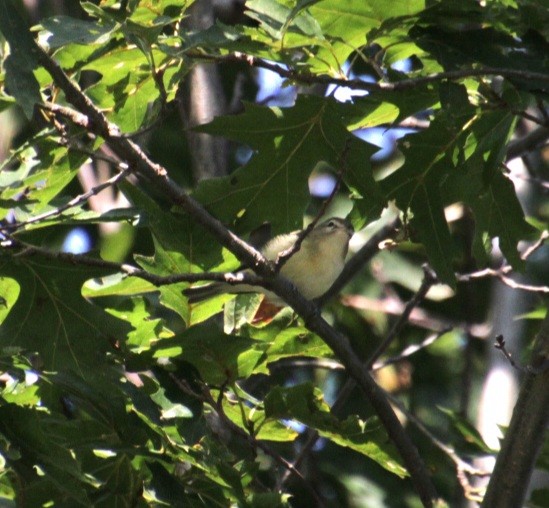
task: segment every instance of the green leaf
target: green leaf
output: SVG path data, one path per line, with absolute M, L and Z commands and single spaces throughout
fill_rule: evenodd
M 124 274 L 117 273 L 103 277 L 96 277 L 85 282 L 82 289 L 82 295 L 86 298 L 91 298 L 105 296 L 130 296 L 142 293 L 152 292 L 157 290 L 156 286 L 140 278 L 134 277 L 129 277 Z
M 122 227 L 134 221 L 137 217 L 137 213 L 136 209 L 126 208 L 112 209 L 105 212 L 97 212 L 90 210 L 84 210 L 88 203 L 84 202 L 69 208 L 61 213 L 57 213 L 60 209 L 64 207 L 73 199 L 66 196 L 59 196 L 50 200 L 48 205 L 40 208 L 40 214 L 45 214 L 51 212 L 56 212 L 51 216 L 25 225 L 25 230 L 29 231 L 60 224 L 64 226 L 77 225 L 94 224 L 114 222 L 122 222 Z M 18 210 L 18 216 L 19 220 L 31 219 L 35 217 L 36 213 L 28 214 Z
M 316 20 L 299 6 L 293 8 L 278 1 L 274 0 L 252 0 L 246 5 L 250 12 L 250 17 L 260 23 L 260 26 L 276 40 L 280 40 L 283 46 L 295 46 L 302 41 L 302 36 L 305 36 L 322 38 L 322 34 Z
M 46 413 L 10 404 L 0 406 L 0 432 L 7 441 L 19 452 L 21 457 L 20 461 L 35 474 L 32 467 L 39 466 L 54 484 L 57 489 L 62 491 L 74 501 L 86 505 L 90 504 L 83 485 L 88 482 L 79 465 L 68 449 L 54 440 L 43 428 L 44 421 L 47 417 Z M 38 480 L 35 476 L 34 481 Z
M 143 447 L 143 425 L 126 413 L 126 400 L 112 384 L 100 383 L 88 385 L 76 376 L 59 374 L 47 377 L 47 382 L 62 386 L 63 396 L 56 404 L 62 403 L 70 417 L 62 416 L 53 411 L 38 410 L 8 404 L 1 407 L 0 433 L 9 444 L 2 452 L 18 475 L 18 487 L 27 500 L 32 500 L 33 505 L 40 506 L 48 503 L 93 506 L 109 506 L 108 502 L 118 498 L 121 506 L 128 506 L 141 495 L 142 479 L 131 463 L 134 455 L 149 454 Z M 38 466 L 41 470 L 39 475 L 33 471 Z M 125 454 L 129 450 L 132 455 Z
M 242 378 L 249 377 L 264 354 L 257 346 L 257 342 L 249 338 L 227 335 L 223 333 L 210 323 L 204 323 L 194 326 L 181 334 L 169 339 L 159 341 L 153 349 L 154 358 L 171 357 L 176 357 L 195 366 L 205 382 L 215 385 L 219 385 Z
M 154 200 L 137 187 L 124 182 L 119 186 L 126 196 L 138 209 L 142 210 L 139 225 L 149 227 L 157 243 L 166 252 L 178 253 L 184 257 L 179 259 L 178 273 L 216 269 L 220 271 L 230 267 L 235 268 L 238 264 L 233 256 L 221 248 L 215 238 L 187 216 L 182 216 L 178 213 L 166 211 Z
M 35 104 L 42 101 L 39 84 L 33 72 L 37 65 L 36 47 L 26 24 L 19 14 L 14 1 L 10 0 L 4 0 L 0 5 L 0 31 L 8 42 L 10 46 L 10 54 L 4 64 L 6 72 L 6 87 L 8 92 L 18 101 L 28 119 L 32 118 Z
M 328 439 L 341 446 L 349 448 L 370 458 L 389 471 L 401 477 L 407 476 L 407 471 L 401 464 L 397 452 L 388 443 L 388 437 L 382 425 L 374 418 L 363 421 L 353 415 L 342 421 L 329 412 L 329 408 L 323 400 L 318 389 L 314 388 L 312 384 L 306 383 L 288 388 L 276 387 L 270 391 L 265 400 L 265 413 L 268 418 L 288 418 L 295 419 L 317 430 L 321 436 Z
M 514 320 L 524 319 L 541 320 L 545 318 L 547 314 L 548 311 L 546 306 L 545 305 L 541 305 L 536 308 L 530 312 L 516 316 L 515 316 Z
M 133 295 L 140 292 L 134 287 L 131 294 L 133 297 L 124 299 L 114 308 L 109 308 L 108 313 L 130 324 L 134 329 L 128 334 L 126 344 L 132 351 L 138 353 L 149 349 L 152 343 L 160 338 L 170 334 L 164 330 L 162 321 L 151 316 L 149 307 L 146 299 Z M 98 296 L 92 292 L 92 296 Z
M 257 153 L 248 164 L 226 177 L 207 180 L 200 183 L 194 195 L 214 216 L 227 223 L 234 223 L 238 230 L 249 231 L 267 221 L 272 223 L 274 234 L 302 227 L 303 214 L 309 202 L 308 178 L 315 166 L 322 161 L 334 168 L 343 167 L 344 178 L 361 193 L 365 206 L 372 214 L 380 212 L 385 202 L 372 176 L 368 157 L 378 149 L 352 136 L 338 120 L 337 104 L 333 100 L 308 96 L 299 98 L 293 108 L 268 108 L 247 104 L 245 113 L 235 116 L 218 118 L 206 126 L 200 127 L 200 131 L 223 135 L 251 146 Z
M 70 16 L 58 15 L 42 20 L 41 24 L 45 31 L 41 33 L 41 38 L 51 49 L 55 49 L 70 44 L 88 45 L 101 44 L 108 41 L 115 26 L 115 23 L 110 23 L 100 24 L 100 23 L 76 19 Z
M 389 50 L 399 43 L 401 53 L 409 56 L 417 47 L 409 42 L 409 38 L 403 26 L 405 20 L 411 19 L 424 8 L 423 0 L 406 1 L 398 0 L 389 4 L 375 0 L 366 1 L 354 0 L 337 0 L 290 2 L 278 0 L 252 0 L 246 3 L 249 17 L 259 24 L 260 30 L 241 29 L 241 33 L 253 39 L 246 44 L 242 39 L 236 46 L 228 42 L 224 46 L 234 51 L 241 51 L 290 64 L 295 62 L 296 52 L 299 52 L 300 64 L 307 67 L 311 72 L 321 74 L 344 75 L 344 64 L 353 52 L 359 53 L 364 46 L 376 42 L 378 36 L 390 33 Z M 253 45 L 259 41 L 262 45 Z
M 152 232 L 155 249 L 154 257 L 147 257 L 140 255 L 135 255 L 136 260 L 142 268 L 157 275 L 164 276 L 183 273 L 200 272 L 206 269 L 214 269 L 222 271 L 228 268 L 235 268 L 237 264 L 234 257 L 221 247 L 213 237 L 188 217 L 164 211 L 157 203 L 137 188 L 128 184 L 120 185 L 125 194 L 136 206 L 144 211 L 141 216 L 140 224 L 148 226 Z M 187 287 L 189 283 L 179 283 L 161 286 L 157 289 L 161 295 L 161 303 L 179 314 L 188 326 L 192 320 L 197 323 L 197 317 L 192 318 L 187 300 L 182 293 L 183 289 Z M 132 286 L 139 287 L 140 283 L 132 282 Z M 127 291 L 128 283 L 123 283 Z
M 1 289 L 0 296 L 0 325 L 3 323 L 10 311 L 14 306 L 20 294 L 20 286 L 15 279 L 6 277 L 0 277 L 0 285 Z
M 99 52 L 99 57 L 87 60 L 82 68 L 86 70 L 92 70 L 101 74 L 101 79 L 96 83 L 87 89 L 87 93 L 94 101 L 97 106 L 106 110 L 108 118 L 119 126 L 123 131 L 130 132 L 137 130 L 155 112 L 155 108 L 150 106 L 160 97 L 157 84 L 154 77 L 153 60 L 157 69 L 163 68 L 162 76 L 157 78 L 163 80 L 167 95 L 167 101 L 174 98 L 178 80 L 174 79 L 179 71 L 180 62 L 170 57 L 160 50 L 117 44 L 103 52 Z
M 2 112 L 9 108 L 13 107 L 17 102 L 15 99 L 7 95 L 5 95 L 0 89 L 0 112 Z
M 152 474 L 152 478 L 150 482 L 151 487 L 157 498 L 167 505 L 179 508 L 207 508 L 210 506 L 226 506 L 230 503 L 224 494 L 218 474 L 210 472 L 208 477 L 201 475 L 192 475 L 190 479 L 193 485 L 192 492 L 185 488 L 185 484 L 166 469 L 165 465 L 159 462 L 146 461 L 146 465 Z
M 446 70 L 450 70 L 479 63 L 492 68 L 512 69 L 542 73 L 546 73 L 547 55 L 546 42 L 531 34 L 521 37 L 517 37 L 489 26 L 468 29 L 465 37 L 462 27 L 446 27 L 436 24 L 428 27 L 417 27 L 410 32 L 416 43 L 423 49 L 435 57 Z M 518 88 L 530 91 L 542 90 L 546 85 L 545 80 L 537 80 L 526 76 L 510 80 Z M 448 16 L 449 12 L 444 12 L 438 19 Z M 452 24 L 457 20 L 453 19 Z
M 118 453 L 113 456 L 104 458 L 100 461 L 98 460 L 94 470 L 97 478 L 102 480 L 101 488 L 98 493 L 97 499 L 94 503 L 94 506 L 107 508 L 110 506 L 135 506 L 142 499 L 143 481 L 142 474 L 133 467 L 131 457 L 123 453 Z
M 509 262 L 516 269 L 521 269 L 524 264 L 517 251 L 517 242 L 532 235 L 536 231 L 526 221 L 512 182 L 501 172 L 501 165 L 505 155 L 505 148 L 515 126 L 515 118 L 510 112 L 487 112 L 470 124 L 463 148 L 466 159 L 462 166 L 456 168 L 442 185 L 441 190 L 447 203 L 463 201 L 471 208 L 475 218 L 475 234 L 473 244 L 473 251 L 476 258 L 481 261 L 487 260 L 486 252 L 491 250 L 491 243 L 486 245 L 485 238 L 499 238 L 499 246 Z
M 349 130 L 364 129 L 384 124 L 388 124 L 396 120 L 399 115 L 399 108 L 395 105 L 388 101 L 384 102 L 374 97 L 367 96 L 355 98 L 352 103 L 343 103 L 340 107 L 344 122 Z
M 223 412 L 230 420 L 248 433 L 252 433 L 256 439 L 278 442 L 293 442 L 299 435 L 295 429 L 278 419 L 267 418 L 262 403 L 240 389 L 235 396 L 240 398 L 239 403 L 234 403 L 233 397 L 227 397 L 223 399 Z M 213 397 L 219 396 L 218 392 L 212 392 Z
M 323 0 L 310 7 L 309 11 L 319 24 L 323 34 L 330 42 L 330 47 L 320 49 L 315 59 L 318 63 L 313 65 L 323 71 L 322 66 L 327 66 L 330 73 L 341 73 L 343 65 L 352 52 L 366 45 L 366 37 L 369 31 L 378 27 L 381 23 L 389 18 L 414 15 L 424 7 L 424 2 L 420 0 L 407 1 L 399 0 L 389 3 L 378 0 Z
M 179 252 L 165 250 L 155 238 L 155 254 L 153 258 L 136 255 L 136 260 L 141 267 L 151 273 L 161 276 L 165 276 L 177 273 L 184 273 L 188 271 L 189 264 L 184 255 Z M 182 292 L 188 285 L 188 283 L 179 283 L 160 286 L 158 289 L 160 293 L 160 300 L 162 304 L 178 313 L 184 321 L 188 324 L 190 320 L 190 313 L 186 298 Z
M 240 328 L 248 323 L 252 322 L 260 306 L 263 299 L 263 295 L 257 293 L 247 294 L 236 295 L 236 297 L 226 302 L 224 309 L 224 329 L 225 333 L 230 334 L 234 332 L 238 332 Z
M 316 335 L 303 328 L 297 326 L 293 326 L 283 330 L 274 337 L 266 351 L 269 364 L 283 358 L 298 357 L 330 358 L 334 355 L 329 347 Z
M 161 410 L 161 414 L 163 419 L 167 420 L 175 418 L 188 418 L 192 417 L 192 413 L 190 409 L 185 406 L 181 404 L 175 403 L 170 400 L 166 397 L 165 388 L 159 388 L 158 391 L 151 395 L 151 399 L 160 406 Z
M 32 407 L 38 406 L 41 402 L 39 394 L 39 384 L 35 383 L 31 384 L 26 381 L 25 371 L 30 367 L 27 359 L 13 354 L 15 352 L 7 350 L 3 348 L 0 358 L 2 362 L 5 371 L 11 371 L 11 376 L 6 381 L 0 392 L 1 400 L 8 404 L 11 403 L 21 406 Z M 17 365 L 18 361 L 24 364 L 24 367 Z
M 345 125 L 351 130 L 362 129 L 394 123 L 405 119 L 415 114 L 421 114 L 426 110 L 437 106 L 440 100 L 437 87 L 431 84 L 424 86 L 418 86 L 409 90 L 373 91 L 362 97 L 353 97 L 353 101 L 344 103 L 338 105 L 338 110 Z
M 60 433 L 67 436 L 67 447 L 73 447 L 82 446 L 89 449 L 91 447 L 109 450 L 127 445 L 135 447 L 134 453 L 144 453 L 143 449 L 138 448 L 147 445 L 152 433 L 135 414 L 135 408 L 131 411 L 127 408 L 128 400 L 125 383 L 121 381 L 119 373 L 114 368 L 110 371 L 103 369 L 102 375 L 86 380 L 74 372 L 68 370 L 45 376 L 47 383 L 57 386 L 63 395 L 62 400 L 66 405 L 65 411 L 77 422 L 83 425 L 92 420 L 97 433 L 93 441 L 87 442 L 85 437 L 78 433 L 78 425 L 72 422 L 73 430 L 69 435 L 67 430 Z
M 83 376 L 91 376 L 100 371 L 100 366 L 105 364 L 107 351 L 111 351 L 115 343 L 124 341 L 130 329 L 129 325 L 109 315 L 100 308 L 86 301 L 81 294 L 81 288 L 85 280 L 106 274 L 105 270 L 93 269 L 43 257 L 37 254 L 29 258 L 6 256 L 0 257 L 0 275 L 16 280 L 20 287 L 20 295 L 0 329 L 0 343 L 1 347 L 18 346 L 26 351 L 38 353 L 45 369 L 52 370 L 60 370 L 71 369 Z
M 5 204 L 0 214 L 4 217 L 12 209 L 17 220 L 22 221 L 48 209 L 50 203 L 74 178 L 85 159 L 82 155 L 68 152 L 65 147 L 59 145 L 59 139 L 46 132 L 42 132 L 13 152 L 0 168 L 0 199 Z
M 468 446 L 472 448 L 475 452 L 485 454 L 494 454 L 495 450 L 491 449 L 484 441 L 477 429 L 467 420 L 453 411 L 442 407 L 437 407 L 450 421 L 455 429 L 463 438 Z
M 448 84 L 440 87 L 441 98 L 444 108 L 431 123 L 429 128 L 419 133 L 406 136 L 401 140 L 400 146 L 405 158 L 404 164 L 380 183 L 390 200 L 395 199 L 398 207 L 407 215 L 411 215 L 410 225 L 417 233 L 426 250 L 431 265 L 435 270 L 440 280 L 452 286 L 456 285 L 452 263 L 454 254 L 452 241 L 444 213 L 445 203 L 441 196 L 441 186 L 452 170 L 464 158 L 463 149 L 459 143 L 460 137 L 466 124 L 474 116 L 474 110 L 468 101 L 465 88 L 459 85 Z

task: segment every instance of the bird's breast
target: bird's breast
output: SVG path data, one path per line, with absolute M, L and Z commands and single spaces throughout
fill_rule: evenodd
M 311 249 L 306 245 L 302 245 L 301 250 L 291 257 L 281 269 L 281 274 L 290 280 L 295 285 L 302 295 L 309 299 L 313 299 L 319 297 L 327 291 L 342 271 L 344 264 L 344 254 L 341 249 L 335 249 L 328 246 L 324 248 Z

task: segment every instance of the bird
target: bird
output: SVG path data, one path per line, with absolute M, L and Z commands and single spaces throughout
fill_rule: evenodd
M 319 297 L 328 291 L 342 271 L 344 267 L 350 240 L 355 231 L 348 220 L 337 217 L 331 217 L 315 226 L 305 237 L 299 248 L 281 267 L 280 274 L 289 280 L 305 298 L 311 300 Z M 183 291 L 191 304 L 197 303 L 220 294 L 231 293 L 263 293 L 270 304 L 277 306 L 285 306 L 284 301 L 278 296 L 262 287 L 245 284 L 230 284 L 226 282 L 215 282 L 207 285 L 188 288 Z M 269 261 L 276 261 L 280 255 L 288 251 L 293 247 L 302 232 L 298 230 L 290 233 L 278 235 L 266 243 L 261 250 L 262 255 Z M 253 273 L 249 268 L 244 272 Z

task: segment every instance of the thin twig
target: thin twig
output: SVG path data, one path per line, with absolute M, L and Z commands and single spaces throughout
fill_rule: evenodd
M 351 138 L 348 138 L 345 143 L 340 159 L 336 182 L 329 196 L 324 201 L 320 209 L 311 222 L 305 229 L 300 232 L 296 241 L 289 249 L 287 249 L 278 255 L 275 264 L 277 270 L 279 271 L 284 265 L 295 253 L 299 251 L 304 240 L 314 228 L 318 222 L 324 215 L 329 205 L 333 200 L 339 190 L 346 168 L 347 158 L 350 147 L 350 142 Z
M 517 282 L 512 279 L 511 278 L 497 272 L 495 275 L 502 283 L 513 289 L 517 289 L 533 293 L 549 294 L 549 286 L 539 286 L 520 283 Z
M 497 278 L 506 285 L 514 289 L 519 289 L 530 292 L 548 294 L 549 292 L 549 286 L 538 286 L 520 283 L 515 281 L 508 276 L 514 269 L 509 265 L 504 265 L 496 269 L 488 268 L 465 274 L 456 274 L 457 280 L 461 282 L 468 282 L 472 280 L 493 277 Z M 535 252 L 544 245 L 549 237 L 549 231 L 545 230 L 541 234 L 539 239 L 521 254 L 521 259 L 525 261 Z
M 544 230 L 537 241 L 525 250 L 521 255 L 521 259 L 525 261 L 536 251 L 541 247 L 542 247 L 549 237 L 549 230 Z
M 511 109 L 510 112 L 515 115 L 519 116 L 529 121 L 538 125 L 543 128 L 543 127 L 547 128 L 549 126 L 548 125 L 545 119 L 541 119 L 531 114 L 526 111 Z
M 518 364 L 512 357 L 511 353 L 507 350 L 506 345 L 504 337 L 500 334 L 495 337 L 494 347 L 502 352 L 506 359 L 509 361 L 510 365 L 518 371 L 523 373 L 527 372 L 527 369 Z
M 508 161 L 521 156 L 525 153 L 535 149 L 547 142 L 549 138 L 549 128 L 545 126 L 539 127 L 533 130 L 522 138 L 510 142 L 506 151 L 506 160 Z
M 194 59 L 221 62 L 243 62 L 252 67 L 264 68 L 290 80 L 308 85 L 315 84 L 343 86 L 357 90 L 374 91 L 398 91 L 407 90 L 446 80 L 458 80 L 472 77 L 491 76 L 500 76 L 510 79 L 535 80 L 549 82 L 549 75 L 544 73 L 525 71 L 514 69 L 485 67 L 442 72 L 419 77 L 406 79 L 395 82 L 366 82 L 360 79 L 335 78 L 327 75 L 317 75 L 306 72 L 300 71 L 267 61 L 261 58 L 238 52 L 225 55 L 217 55 L 207 54 L 198 50 L 186 51 L 186 56 Z
M 118 263 L 82 254 L 76 254 L 54 251 L 32 245 L 6 234 L 0 245 L 0 249 L 11 250 L 18 249 L 12 255 L 16 257 L 25 258 L 37 255 L 65 262 L 69 264 L 99 268 L 133 277 L 140 278 L 158 287 L 185 282 L 191 283 L 205 281 L 224 282 L 232 285 L 245 284 L 264 287 L 268 286 L 262 278 L 252 273 L 246 272 L 215 272 L 193 273 L 182 273 L 163 276 L 157 275 L 127 263 Z
M 283 358 L 268 365 L 270 370 L 297 368 L 307 368 L 331 370 L 344 370 L 344 366 L 339 362 L 330 359 L 316 358 Z M 402 350 L 399 354 L 382 361 L 375 362 L 370 371 L 375 371 L 380 370 L 388 366 L 399 362 L 423 349 L 427 348 L 447 333 L 453 329 L 451 326 L 436 333 L 431 334 L 420 343 L 411 345 Z
M 370 368 L 388 348 L 393 341 L 404 328 L 407 324 L 411 313 L 421 302 L 425 297 L 430 288 L 438 281 L 435 272 L 427 265 L 423 265 L 424 276 L 421 284 L 418 290 L 407 304 L 402 314 L 389 332 L 384 340 L 378 346 L 374 352 L 370 357 L 367 364 Z
M 383 341 L 382 341 L 364 364 L 364 368 L 369 371 L 375 363 L 388 348 L 408 323 L 410 315 L 415 308 L 420 304 L 429 290 L 437 281 L 436 273 L 427 265 L 423 265 L 424 275 L 422 282 L 419 289 L 408 302 L 399 318 L 394 324 Z M 355 380 L 349 378 L 340 390 L 337 398 L 332 407 L 332 411 L 336 413 L 342 408 L 356 386 Z
M 537 375 L 543 373 L 549 369 L 549 359 L 536 366 L 532 365 L 528 365 L 524 367 L 515 362 L 510 352 L 506 348 L 504 337 L 501 334 L 496 336 L 495 340 L 494 347 L 502 352 L 513 368 L 523 373 L 527 373 Z
M 512 272 L 512 267 L 509 265 L 505 265 L 498 269 L 494 269 L 488 268 L 467 274 L 458 274 L 456 277 L 459 282 L 468 282 L 475 279 L 480 279 L 488 277 L 494 277 L 499 279 L 503 283 L 509 287 L 535 293 L 549 294 L 549 286 L 537 286 L 520 283 L 515 281 L 505 274 Z
M 474 337 L 484 339 L 489 335 L 491 328 L 488 324 L 479 323 L 477 324 L 443 318 L 421 308 L 415 307 L 409 317 L 409 323 L 417 327 L 433 331 L 438 332 L 451 328 L 457 328 L 462 329 Z M 341 299 L 343 304 L 359 310 L 366 310 L 400 316 L 405 309 L 405 303 L 396 296 L 390 296 L 379 299 L 369 298 L 362 295 L 344 295 Z
M 376 371 L 399 362 L 404 359 L 429 346 L 453 329 L 452 327 L 448 327 L 438 332 L 431 334 L 420 343 L 408 346 L 397 355 L 386 359 L 382 361 L 377 361 L 372 365 L 371 370 Z
M 542 99 L 540 97 L 536 97 L 536 101 L 538 110 L 545 121 L 548 126 L 549 124 L 549 114 Z
M 149 55 L 151 68 L 151 73 L 160 97 L 161 103 L 161 111 L 163 111 L 166 106 L 167 100 L 167 92 L 164 85 L 163 79 L 164 69 L 158 69 L 155 62 L 154 55 L 153 51 L 149 51 Z
M 0 228 L 2 230 L 13 232 L 22 228 L 28 225 L 35 224 L 59 215 L 71 208 L 77 207 L 84 203 L 90 198 L 107 188 L 115 185 L 129 174 L 129 168 L 123 163 L 119 163 L 119 168 L 124 168 L 121 172 L 116 174 L 112 177 L 104 182 L 92 188 L 88 191 L 73 198 L 63 205 L 44 213 L 32 217 L 24 221 L 6 225 Z

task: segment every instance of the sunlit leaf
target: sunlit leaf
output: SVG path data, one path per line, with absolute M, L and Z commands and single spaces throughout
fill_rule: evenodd
M 317 430 L 321 436 L 331 440 L 338 444 L 363 454 L 369 457 L 391 472 L 402 477 L 408 475 L 397 456 L 395 450 L 388 446 L 386 433 L 380 423 L 375 418 L 363 421 L 354 416 L 342 421 L 338 420 L 334 415 L 330 413 L 318 390 L 314 390 L 311 384 L 302 384 L 289 388 L 276 387 L 268 394 L 265 400 L 265 412 L 268 417 L 275 418 L 290 418 L 295 419 Z

